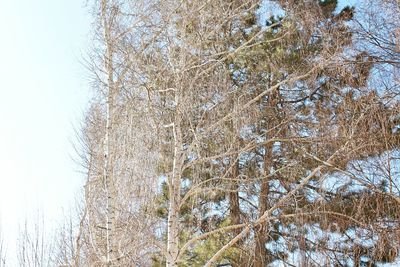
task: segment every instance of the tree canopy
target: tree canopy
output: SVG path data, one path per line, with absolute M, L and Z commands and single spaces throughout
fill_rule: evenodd
M 375 266 L 380 263 L 399 262 L 398 253 L 400 241 L 399 118 L 399 4 L 392 0 L 343 7 L 336 0 L 288 1 L 231 0 L 227 1 L 171 0 L 130 1 L 102 0 L 92 2 L 94 23 L 92 52 L 87 60 L 93 79 L 94 96 L 81 130 L 81 158 L 87 174 L 84 197 L 79 222 L 72 232 L 71 251 L 65 254 L 60 263 L 76 266 L 333 266 Z

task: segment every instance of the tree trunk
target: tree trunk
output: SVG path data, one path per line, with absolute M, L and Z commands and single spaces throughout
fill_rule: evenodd
M 181 197 L 180 193 L 181 187 L 181 177 L 183 161 L 183 145 L 179 114 L 178 113 L 175 122 L 173 125 L 174 149 L 172 172 L 168 182 L 169 192 L 169 205 L 168 214 L 167 237 L 167 254 L 166 258 L 167 262 L 166 267 L 173 267 L 178 266 L 179 248 L 179 228 L 180 230 L 179 220 Z
M 229 197 L 229 208 L 231 224 L 234 225 L 242 223 L 240 217 L 241 213 L 239 199 L 239 183 L 235 180 L 231 181 L 230 191 L 228 195 Z M 231 178 L 236 180 L 239 176 L 239 162 L 237 154 L 232 157 L 232 162 L 230 167 L 231 169 Z M 241 257 L 240 258 L 236 258 L 232 264 L 231 263 L 232 267 L 239 267 L 246 266 L 245 258 Z M 241 230 L 240 228 L 233 230 L 234 235 L 240 234 Z M 237 242 L 236 246 L 240 248 L 241 242 L 242 244 L 241 240 Z
M 169 207 L 168 221 L 167 232 L 168 230 L 167 239 L 167 262 L 166 267 L 173 267 L 178 266 L 179 244 L 179 203 L 177 198 L 172 196 L 178 194 L 174 189 L 170 195 L 171 197 Z
M 231 186 L 231 192 L 229 192 L 229 199 L 230 217 L 232 225 L 236 224 L 240 224 L 240 214 L 239 193 L 239 186 L 237 182 L 236 181 L 232 181 Z M 239 156 L 235 155 L 233 158 L 234 162 L 232 164 L 231 169 L 232 179 L 237 179 L 239 175 L 239 161 L 237 157 Z M 236 234 L 240 233 L 240 229 L 238 229 L 237 231 L 236 229 Z
M 114 177 L 112 177 L 112 156 L 111 158 L 112 150 L 112 146 L 113 116 L 114 102 L 116 91 L 114 80 L 113 59 L 113 42 L 111 38 L 110 27 L 107 14 L 108 4 L 107 0 L 102 0 L 101 5 L 101 12 L 104 38 L 106 46 L 106 49 L 104 61 L 104 67 L 106 71 L 107 79 L 107 88 L 106 115 L 106 126 L 104 140 L 104 161 L 103 170 L 104 188 L 106 195 L 106 223 L 105 227 L 106 231 L 106 266 L 112 266 L 112 262 L 114 258 L 115 249 L 114 248 L 114 237 L 113 237 L 115 225 L 115 200 Z
M 265 146 L 264 165 L 264 177 L 261 183 L 261 188 L 259 198 L 259 206 L 258 204 L 259 218 L 269 209 L 268 197 L 269 193 L 269 177 L 272 160 L 272 145 L 267 145 L 269 146 Z M 265 246 L 269 238 L 268 239 L 267 233 L 268 223 L 262 223 L 255 231 L 255 239 L 254 262 L 254 267 L 265 267 L 269 262 L 268 256 L 268 252 Z

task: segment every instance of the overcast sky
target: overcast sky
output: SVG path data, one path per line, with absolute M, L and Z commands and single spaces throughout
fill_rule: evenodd
M 70 157 L 73 153 L 71 142 L 74 138 L 73 126 L 77 126 L 87 103 L 88 96 L 87 75 L 86 70 L 80 62 L 87 49 L 90 17 L 81 0 L 42 0 L 38 1 L 26 0 L 1 0 L 0 17 L 0 116 L 0 211 L 1 223 L 10 253 L 14 248 L 18 222 L 40 209 L 50 224 L 61 215 L 63 207 L 68 209 L 83 181 L 82 175 L 77 172 L 78 168 Z

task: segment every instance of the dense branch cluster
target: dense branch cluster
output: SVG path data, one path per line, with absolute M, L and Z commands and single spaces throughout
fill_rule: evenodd
M 201 1 L 152 0 L 142 1 L 97 0 L 92 3 L 94 20 L 93 47 L 87 63 L 93 77 L 94 96 L 82 127 L 80 152 L 87 179 L 78 222 L 72 222 L 61 231 L 57 264 L 71 266 L 349 266 L 375 266 L 379 263 L 399 263 L 400 225 L 400 192 L 399 159 L 400 154 L 399 49 L 400 9 L 396 0 L 372 1 L 344 7 L 334 0 L 286 1 L 231 0 Z

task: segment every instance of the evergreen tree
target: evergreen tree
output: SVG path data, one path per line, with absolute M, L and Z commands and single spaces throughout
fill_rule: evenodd
M 150 258 L 154 266 L 213 266 L 217 264 L 258 267 L 282 263 L 298 266 L 319 266 L 374 265 L 380 262 L 393 262 L 397 258 L 399 234 L 399 182 L 394 165 L 398 154 L 398 87 L 376 88 L 370 81 L 376 78 L 374 70 L 382 63 L 370 50 L 361 48 L 355 40 L 354 23 L 357 9 L 353 7 L 338 8 L 338 1 L 255 1 L 182 1 L 165 0 L 128 3 L 113 1 L 96 2 L 99 30 L 105 32 L 96 51 L 100 56 L 94 62 L 99 97 L 95 99 L 87 118 L 84 137 L 88 175 L 85 212 L 81 222 L 80 246 L 85 263 L 110 265 L 149 264 Z

